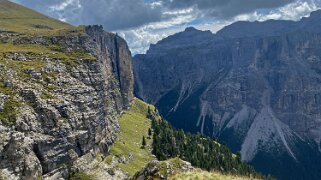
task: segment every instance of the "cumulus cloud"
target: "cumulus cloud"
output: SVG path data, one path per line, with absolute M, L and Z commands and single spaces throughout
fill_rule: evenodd
M 158 2 L 162 2 L 163 5 L 171 9 L 177 9 L 193 7 L 199 10 L 199 14 L 207 16 L 211 16 L 220 19 L 228 19 L 240 14 L 250 13 L 258 9 L 268 9 L 280 7 L 286 5 L 295 1 L 296 0 L 155 0 Z
M 261 18 L 259 20 L 275 19 L 292 20 L 298 20 L 303 17 L 309 16 L 312 11 L 315 11 L 321 8 L 321 1 L 317 0 L 318 1 L 314 1 L 302 2 L 300 1 L 287 5 L 276 10 L 274 10 L 267 14 L 265 19 L 262 15 Z
M 227 25 L 239 20 L 256 21 L 263 21 L 269 19 L 278 19 L 297 20 L 304 16 L 308 16 L 310 12 L 321 8 L 321 0 L 12 0 L 50 16 L 67 22 L 75 25 L 86 24 L 100 24 L 104 26 L 105 30 L 116 32 L 127 40 L 129 46 L 134 54 L 143 53 L 148 49 L 149 45 L 158 41 L 170 35 L 183 30 L 189 26 L 193 26 L 199 29 L 215 32 Z
M 312 11 L 315 11 L 321 8 L 321 4 L 319 0 L 315 1 L 311 0 L 313 1 L 305 1 L 307 2 L 298 1 L 289 4 L 282 7 L 265 12 L 256 11 L 252 13 L 244 14 L 239 15 L 233 18 L 232 22 L 235 21 L 265 21 L 270 19 L 279 20 L 292 20 L 296 21 L 301 19 L 303 17 L 309 16 Z
M 265 9 L 274 8 L 286 5 L 295 1 L 296 0 L 213 0 L 120 0 L 40 0 L 12 0 L 14 1 L 37 10 L 48 15 L 68 22 L 76 25 L 85 24 L 102 24 L 109 31 L 130 29 L 143 26 L 150 23 L 166 21 L 175 18 L 181 14 L 188 14 L 199 17 L 209 16 L 219 20 L 223 20 L 235 17 L 240 14 L 251 13 L 258 9 Z
M 183 30 L 187 26 L 186 22 L 190 22 L 196 18 L 193 14 L 190 14 L 190 10 L 186 9 L 188 10 L 180 11 L 173 11 L 170 13 L 175 14 L 175 17 L 159 22 L 150 23 L 141 27 L 134 29 L 122 31 L 119 31 L 118 34 L 124 38 L 130 45 L 131 50 L 133 54 L 142 53 L 146 51 L 150 44 L 153 44 L 162 39 L 170 35 L 178 32 Z
M 199 24 L 192 24 L 195 27 L 201 30 L 210 30 L 214 33 L 226 26 L 236 21 L 263 21 L 271 19 L 294 20 L 298 20 L 309 15 L 313 11 L 317 10 L 321 8 L 321 0 L 313 0 L 304 2 L 300 1 L 296 1 L 292 3 L 282 6 L 278 8 L 273 8 L 268 10 L 262 11 L 259 8 L 250 13 L 245 13 L 236 15 L 232 18 L 226 19 L 217 19 L 208 17 Z M 131 48 L 134 54 L 139 53 L 144 53 L 148 48 L 150 44 L 153 44 L 162 39 L 168 36 L 177 32 L 183 31 L 187 27 L 192 25 L 184 22 L 190 22 L 199 18 L 195 14 L 187 19 L 188 12 L 191 12 L 190 8 L 184 7 L 186 13 L 183 17 L 186 19 L 181 19 L 180 23 L 175 24 L 175 20 L 171 22 L 169 21 L 158 24 L 153 23 L 150 25 L 145 26 L 132 31 L 126 31 L 122 33 L 123 37 L 131 44 Z M 172 11 L 172 13 L 176 13 L 181 10 L 175 10 L 177 11 Z M 158 29 L 161 28 L 161 30 L 156 32 L 154 30 Z M 172 27 L 170 28 L 163 28 L 165 27 Z M 151 27 L 153 28 L 146 28 Z
M 162 11 L 160 7 L 154 4 L 149 3 L 145 3 L 144 0 L 73 0 L 14 0 L 17 2 L 24 5 L 37 10 L 48 15 L 68 22 L 76 25 L 85 24 L 102 24 L 106 29 L 110 31 L 124 29 L 128 29 L 141 26 L 148 23 L 160 21 L 167 18 L 166 16 L 163 16 Z

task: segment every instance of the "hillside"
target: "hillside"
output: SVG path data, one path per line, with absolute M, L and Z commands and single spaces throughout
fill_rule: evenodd
M 254 170 L 252 173 L 245 176 L 236 177 L 241 172 L 228 171 L 222 171 L 213 167 L 212 172 L 195 168 L 189 163 L 178 158 L 166 157 L 168 158 L 162 158 L 162 161 L 157 161 L 152 152 L 156 150 L 152 148 L 161 144 L 153 142 L 153 136 L 155 136 L 155 130 L 152 125 L 152 122 L 154 118 L 160 119 L 156 112 L 154 107 L 138 99 L 135 99 L 131 108 L 122 115 L 120 119 L 120 130 L 118 134 L 117 139 L 111 147 L 109 154 L 105 159 L 97 159 L 101 163 L 96 163 L 96 167 L 101 167 L 103 163 L 107 165 L 108 172 L 114 172 L 110 174 L 115 174 L 119 170 L 123 171 L 126 175 L 132 179 L 164 178 L 175 179 L 179 179 L 185 177 L 209 177 L 221 180 L 233 178 L 244 179 L 248 179 L 255 177 Z M 90 179 L 97 179 L 102 178 L 103 173 L 99 168 L 95 169 L 84 170 L 81 174 L 76 174 L 72 177 L 87 177 Z M 216 154 L 212 156 L 228 157 L 229 152 L 221 152 L 221 154 Z M 143 135 L 146 139 L 146 146 L 142 149 L 142 141 Z M 149 136 L 147 131 L 152 128 L 153 135 Z M 217 165 L 224 167 L 225 160 Z M 160 146 L 166 147 L 171 145 L 165 143 Z M 152 118 L 150 113 L 153 113 L 154 117 Z M 109 177 L 112 175 L 109 174 L 104 177 Z M 157 169 L 156 171 L 152 171 L 151 169 Z M 244 166 L 242 167 L 245 169 L 248 167 Z M 159 151 L 163 148 L 159 147 Z M 196 152 L 197 147 L 194 147 Z M 235 174 L 233 175 L 227 175 L 229 174 Z
M 17 32 L 15 33 L 31 34 L 44 35 L 53 34 L 57 34 L 61 31 L 65 31 L 75 29 L 74 27 L 68 24 L 48 17 L 27 8 L 16 4 L 11 2 L 7 0 L 0 0 L 0 31 Z
M 214 172 L 209 172 L 197 170 L 196 171 L 183 173 L 178 173 L 168 179 L 173 180 L 192 180 L 196 179 L 205 180 L 255 180 L 255 178 L 251 178 L 242 176 L 225 175 L 220 173 Z
M 151 121 L 147 117 L 148 107 L 153 107 L 138 99 L 135 99 L 130 110 L 126 111 L 122 116 L 119 121 L 120 127 L 120 131 L 118 135 L 117 141 L 111 146 L 110 153 L 105 160 L 106 164 L 111 164 L 121 169 L 126 172 L 129 176 L 133 176 L 136 172 L 143 168 L 148 162 L 153 160 L 156 158 L 151 154 L 152 148 L 152 139 L 148 135 L 148 131 L 151 127 Z M 144 135 L 146 142 L 146 147 L 142 149 L 142 139 Z
M 149 110 L 148 117 L 152 120 L 153 138 L 153 149 L 152 153 L 160 160 L 166 160 L 177 157 L 189 162 L 195 167 L 200 168 L 204 170 L 211 171 L 218 171 L 222 173 L 238 175 L 257 178 L 264 179 L 268 178 L 255 171 L 254 168 L 245 163 L 241 161 L 241 158 L 239 154 L 234 154 L 225 146 L 210 138 L 204 136 L 200 134 L 194 134 L 186 133 L 182 130 L 177 130 L 171 126 L 168 122 L 158 115 L 158 111 L 156 109 L 153 111 Z
M 244 176 L 231 175 L 213 171 L 211 172 L 206 171 L 196 168 L 192 167 L 191 164 L 178 158 L 174 158 L 169 160 L 161 161 L 153 161 L 147 164 L 145 168 L 140 171 L 141 172 L 136 173 L 133 179 L 158 179 L 181 180 L 193 180 L 195 179 L 208 180 L 257 180 L 256 178 Z

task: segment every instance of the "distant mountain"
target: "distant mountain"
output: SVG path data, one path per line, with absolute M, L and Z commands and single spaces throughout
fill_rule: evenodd
M 278 20 L 270 20 L 262 22 L 254 21 L 256 22 L 241 21 L 237 22 L 225 27 L 221 30 L 216 33 L 219 36 L 227 38 L 240 38 L 249 37 L 276 36 L 291 32 L 299 31 L 320 33 L 321 29 L 321 10 L 318 10 L 311 13 L 310 17 L 306 18 L 302 18 L 300 21 Z
M 218 139 L 226 144 L 235 152 L 240 151 L 243 160 L 250 162 L 259 170 L 273 175 L 281 179 L 320 179 L 321 171 L 321 108 L 321 11 L 312 12 L 310 16 L 299 21 L 285 21 L 271 20 L 263 22 L 237 22 L 226 27 L 214 34 L 208 31 L 202 31 L 192 28 L 188 28 L 184 31 L 168 37 L 151 46 L 146 54 L 136 55 L 134 59 L 135 94 L 144 100 L 157 106 L 163 116 L 171 122 L 174 126 L 194 133 L 199 132 Z

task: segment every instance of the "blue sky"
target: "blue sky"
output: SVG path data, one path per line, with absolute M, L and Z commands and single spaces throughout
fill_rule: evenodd
M 99 24 L 103 25 L 106 31 L 116 32 L 127 40 L 129 46 L 133 54 L 143 53 L 148 49 L 150 44 L 158 41 L 172 34 L 182 31 L 190 25 L 202 30 L 210 30 L 214 33 L 218 30 L 227 25 L 239 20 L 254 21 L 263 21 L 269 19 L 277 19 L 298 20 L 304 16 L 308 16 L 310 12 L 321 8 L 321 0 L 11 0 L 38 11 L 47 15 L 75 25 L 80 25 Z

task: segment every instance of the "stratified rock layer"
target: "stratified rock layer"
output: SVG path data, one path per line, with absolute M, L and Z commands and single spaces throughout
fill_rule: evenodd
M 68 174 L 68 167 L 78 158 L 88 153 L 104 155 L 108 153 L 109 147 L 116 138 L 116 133 L 119 129 L 118 118 L 122 111 L 130 106 L 133 96 L 133 80 L 131 60 L 131 55 L 126 43 L 123 39 L 116 35 L 104 32 L 101 26 L 89 26 L 84 29 L 85 33 L 56 36 L 40 37 L 29 35 L 23 35 L 7 32 L 0 32 L 0 41 L 5 44 L 12 43 L 17 47 L 17 52 L 7 53 L 1 61 L 0 70 L 6 82 L 4 88 L 14 92 L 9 95 L 1 95 L 1 102 L 9 98 L 18 102 L 19 106 L 15 107 L 16 111 L 15 117 L 9 123 L 0 122 L 0 162 L 1 176 L 11 179 L 35 179 L 46 174 L 45 178 L 50 178 L 51 173 L 57 177 L 56 172 L 60 172 L 60 176 L 66 178 Z M 41 52 L 37 54 L 22 52 L 18 49 L 22 47 L 44 47 L 53 49 L 58 48 L 61 53 Z M 16 62 L 17 65 L 39 62 L 42 67 L 26 67 L 22 70 L 15 66 L 8 66 Z M 67 59 L 77 53 L 82 53 L 83 59 Z M 27 76 L 22 78 L 22 74 Z
M 218 138 L 229 146 L 234 152 L 240 151 L 243 159 L 252 163 L 257 169 L 275 176 L 281 179 L 317 179 L 321 177 L 320 154 L 321 141 L 321 48 L 321 11 L 317 11 L 297 22 L 290 21 L 238 22 L 229 26 L 214 34 L 208 31 L 200 31 L 193 28 L 188 28 L 184 31 L 164 39 L 151 47 L 145 55 L 136 55 L 134 59 L 135 91 L 137 96 L 150 103 L 156 104 L 162 115 L 176 127 L 192 132 L 200 132 L 209 136 Z

